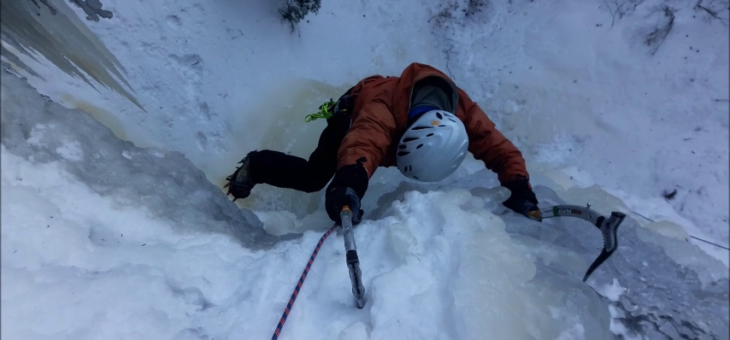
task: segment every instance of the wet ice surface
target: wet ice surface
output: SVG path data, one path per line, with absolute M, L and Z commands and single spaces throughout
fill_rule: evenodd
M 3 337 L 30 339 L 106 339 L 143 338 L 205 339 L 264 338 L 271 334 L 321 233 L 313 230 L 284 241 L 264 233 L 258 219 L 247 210 L 236 208 L 185 159 L 174 153 L 163 155 L 116 139 L 110 131 L 83 114 L 45 101 L 14 78 L 4 78 L 2 96 L 2 211 Z M 463 172 L 445 183 L 422 186 L 403 182 L 395 187 L 387 184 L 389 172 L 381 173 L 370 191 L 374 198 L 366 202 L 368 217 L 355 232 L 369 304 L 362 310 L 355 309 L 344 259 L 342 236 L 335 232 L 323 245 L 282 332 L 289 338 L 356 339 L 387 339 L 398 333 L 401 339 L 443 338 L 554 339 L 614 339 L 617 333 L 652 339 L 727 339 L 728 285 L 719 263 L 685 241 L 664 237 L 627 219 L 619 230 L 619 250 L 584 283 L 580 279 L 601 248 L 598 230 L 583 221 L 560 218 L 538 223 L 508 213 L 497 203 L 504 199 L 504 191 L 475 185 L 495 185 L 486 170 L 465 179 Z M 542 204 L 563 203 L 550 188 L 535 187 Z M 608 200 L 592 202 L 596 209 L 612 209 Z M 627 289 L 604 287 L 615 282 Z M 678 258 L 692 265 L 677 264 Z
M 219 189 L 208 181 L 205 176 L 180 154 L 175 152 L 163 153 L 150 149 L 141 149 L 128 142 L 117 139 L 109 129 L 100 124 L 90 116 L 78 110 L 69 110 L 33 95 L 32 88 L 22 85 L 20 80 L 7 74 L 3 74 L 3 95 L 2 142 L 9 152 L 38 163 L 59 162 L 63 169 L 100 195 L 113 197 L 122 204 L 137 204 L 156 217 L 172 221 L 179 231 L 218 232 L 232 235 L 244 245 L 251 248 L 270 247 L 277 238 L 264 232 L 257 217 L 247 209 L 239 209 L 222 195 Z M 18 90 L 8 90 L 19 86 L 25 87 L 24 95 L 18 95 Z
M 725 268 L 719 261 L 710 257 L 695 246 L 683 240 L 667 237 L 639 226 L 634 219 L 627 217 L 618 230 L 619 248 L 612 257 L 594 272 L 588 282 L 596 287 L 601 292 L 615 280 L 622 288 L 622 294 L 607 297 L 602 301 L 613 307 L 617 321 L 625 327 L 627 335 L 639 335 L 646 339 L 728 339 L 728 306 L 729 302 L 727 273 Z M 535 222 L 518 222 L 506 217 L 508 233 L 528 238 L 532 243 L 536 240 L 548 241 L 552 246 L 565 248 L 579 255 L 588 263 L 597 256 L 602 245 L 598 230 L 584 221 L 564 218 L 545 220 L 542 227 Z M 586 267 L 566 268 L 567 261 L 554 262 L 556 254 L 547 251 L 545 255 L 533 249 L 532 254 L 537 260 L 538 268 L 560 275 L 580 276 Z M 536 187 L 537 194 L 543 204 L 566 204 L 548 187 Z M 682 261 L 688 263 L 695 259 L 701 265 L 684 266 L 669 256 L 670 252 L 682 256 Z M 559 283 L 555 281 L 538 280 L 538 275 L 534 280 L 541 285 Z M 599 207 L 602 203 L 607 209 L 605 202 L 593 202 Z

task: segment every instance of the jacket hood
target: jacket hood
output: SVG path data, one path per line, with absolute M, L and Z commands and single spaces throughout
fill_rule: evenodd
M 401 113 L 407 115 L 410 110 L 413 92 L 413 89 L 416 83 L 431 77 L 435 77 L 442 81 L 444 81 L 450 89 L 451 98 L 453 111 L 456 111 L 459 102 L 458 95 L 458 89 L 453 81 L 446 74 L 431 66 L 418 63 L 413 63 L 405 68 L 400 77 L 398 86 L 402 92 L 408 94 L 406 103 L 402 103 L 395 109 L 403 112 Z

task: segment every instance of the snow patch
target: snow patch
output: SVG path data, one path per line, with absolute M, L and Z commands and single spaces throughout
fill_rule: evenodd
M 68 160 L 75 161 L 82 161 L 84 158 L 84 154 L 80 146 L 77 141 L 75 141 L 65 143 L 56 149 L 55 151 L 64 158 Z
M 619 284 L 618 279 L 614 278 L 611 284 L 604 284 L 598 291 L 598 292 L 612 301 L 619 301 L 620 296 L 625 293 L 626 289 Z

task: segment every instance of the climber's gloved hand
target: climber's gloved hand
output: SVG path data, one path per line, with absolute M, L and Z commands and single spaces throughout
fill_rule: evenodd
M 361 220 L 363 212 L 360 208 L 360 199 L 354 190 L 348 187 L 340 187 L 338 188 L 334 188 L 327 193 L 325 200 L 326 209 L 329 217 L 339 225 L 341 225 L 341 213 L 344 206 L 348 206 L 352 213 L 352 221 L 353 225 L 358 224 Z
M 341 220 L 340 215 L 344 206 L 349 206 L 353 216 L 353 225 L 357 224 L 361 221 L 363 213 L 361 206 L 361 200 L 368 186 L 368 177 L 367 172 L 362 164 L 365 160 L 363 156 L 356 164 L 344 166 L 337 171 L 331 183 L 326 190 L 325 201 L 325 208 L 331 220 L 341 225 Z
M 534 219 L 540 219 L 536 211 L 539 211 L 538 202 L 527 177 L 521 177 L 503 184 L 502 185 L 511 191 L 511 195 L 507 200 L 503 202 L 504 206 L 518 213 Z

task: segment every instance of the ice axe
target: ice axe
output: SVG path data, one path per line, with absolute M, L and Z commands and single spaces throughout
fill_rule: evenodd
M 528 218 L 539 221 L 546 218 L 563 217 L 573 217 L 582 219 L 588 221 L 600 230 L 604 240 L 602 251 L 589 267 L 583 278 L 584 283 L 593 272 L 596 269 L 612 255 L 618 246 L 617 233 L 618 228 L 626 216 L 624 213 L 613 211 L 608 218 L 595 211 L 590 208 L 590 203 L 584 207 L 576 205 L 556 205 L 538 210 L 531 211 L 525 214 Z
M 364 288 L 361 281 L 361 276 L 357 254 L 352 230 L 353 226 L 352 219 L 352 212 L 348 206 L 344 206 L 341 212 L 341 223 L 335 223 L 328 231 L 323 234 L 313 252 L 294 290 L 274 332 L 271 340 L 277 340 L 296 300 L 312 265 L 324 241 L 336 228 L 340 227 L 344 230 L 344 234 L 345 247 L 347 251 L 346 257 L 352 283 L 352 291 L 355 297 L 358 308 L 362 309 L 365 305 Z

